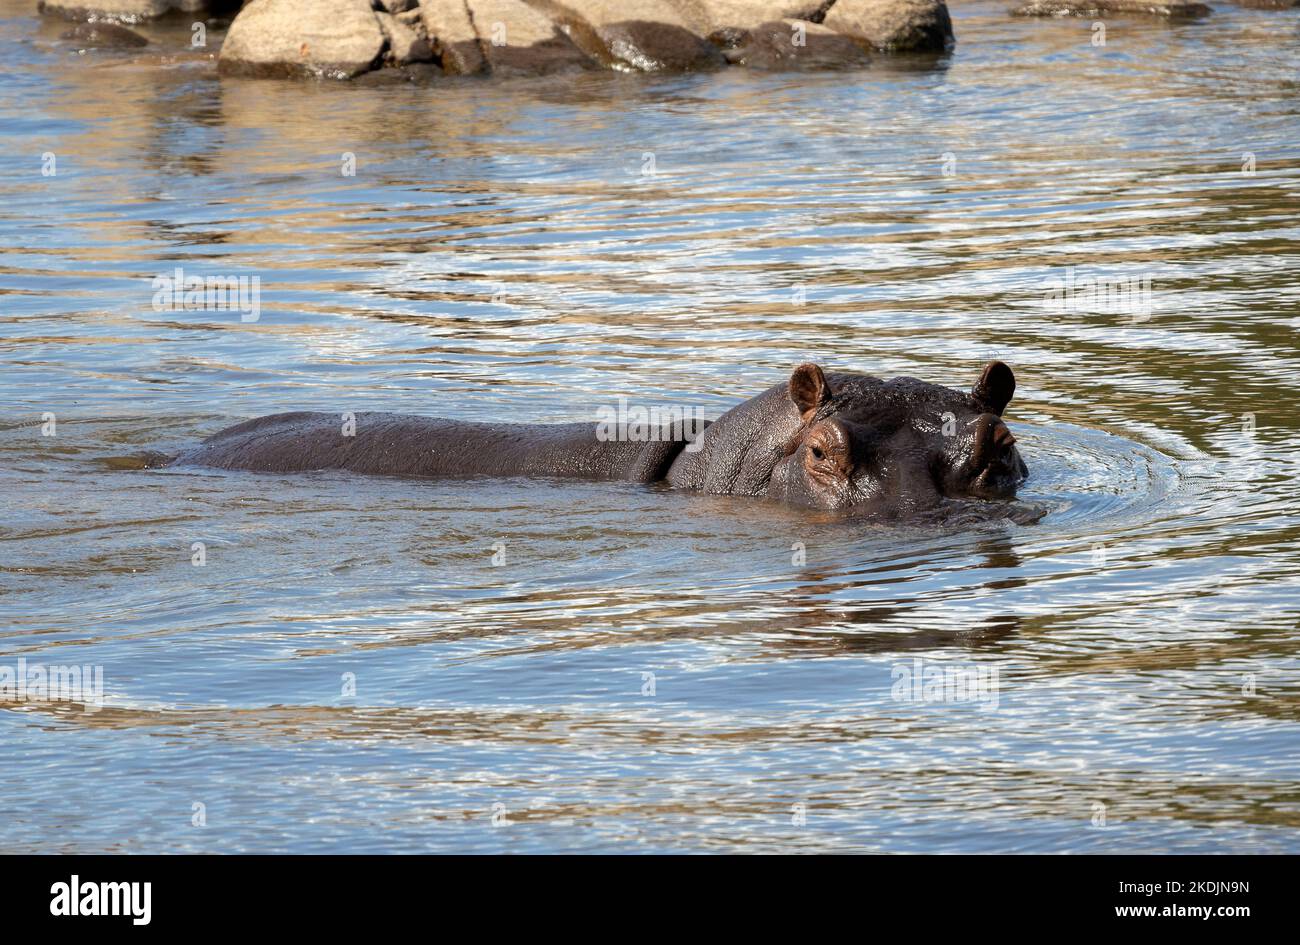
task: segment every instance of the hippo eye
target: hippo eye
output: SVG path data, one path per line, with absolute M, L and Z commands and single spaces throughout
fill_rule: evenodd
M 825 458 L 825 452 L 819 447 L 815 445 L 811 447 L 811 451 L 815 459 L 822 460 Z

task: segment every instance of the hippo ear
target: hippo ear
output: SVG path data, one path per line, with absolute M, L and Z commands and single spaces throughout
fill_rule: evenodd
M 791 376 L 789 383 L 789 394 L 792 401 L 797 407 L 805 420 L 811 417 L 818 407 L 830 398 L 831 392 L 825 376 L 820 367 L 812 363 L 804 363 L 796 367 Z
M 988 363 L 972 389 L 972 395 L 976 400 L 990 408 L 994 413 L 1001 415 L 1013 396 L 1016 386 L 1015 378 L 1011 369 L 1003 362 L 995 360 Z

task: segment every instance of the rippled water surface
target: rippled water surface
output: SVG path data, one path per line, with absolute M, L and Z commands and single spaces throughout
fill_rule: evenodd
M 0 93 L 0 662 L 102 666 L 103 707 L 36 699 L 0 705 L 2 848 L 95 851 L 1300 851 L 1300 449 L 1297 261 L 1300 256 L 1300 15 L 1222 7 L 1203 24 L 1111 21 L 1105 47 L 1093 46 L 1090 22 L 1013 20 L 997 3 L 956 3 L 957 50 L 938 62 L 899 61 L 848 74 L 620 76 L 387 88 L 218 80 L 207 52 L 180 52 L 185 23 L 146 31 L 172 52 L 74 53 L 22 1 L 2 0 Z M 1013 364 L 1021 386 L 1007 416 L 1033 474 L 1023 497 L 1049 509 L 1039 523 L 897 527 L 829 521 L 755 501 L 612 483 L 422 481 L 136 469 L 123 457 L 177 449 L 238 420 L 276 411 L 380 409 L 487 420 L 580 421 L 617 398 L 700 407 L 711 416 L 781 380 L 798 361 L 967 387 L 990 356 Z M 261 278 L 260 320 L 225 311 L 155 311 L 151 279 L 174 271 Z M 1147 310 L 1050 305 L 1044 290 L 1073 276 L 1151 279 Z M 895 683 L 919 666 L 995 681 L 975 702 L 929 697 Z

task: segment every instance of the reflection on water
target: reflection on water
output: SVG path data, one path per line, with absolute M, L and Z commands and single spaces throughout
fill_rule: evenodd
M 0 662 L 103 666 L 103 706 L 32 699 L 0 711 L 0 738 L 24 763 L 5 767 L 0 806 L 12 833 L 76 850 L 444 850 L 1295 851 L 1300 759 L 1298 454 L 1296 50 L 1294 14 L 1218 9 L 1211 25 L 1114 21 L 1100 50 L 1086 22 L 1014 21 L 996 3 L 957 4 L 958 50 L 939 64 L 891 63 L 848 75 L 617 76 L 382 89 L 216 79 L 207 52 L 70 54 L 20 0 L 0 2 L 0 46 L 11 68 L 0 80 L 0 349 L 8 414 L 0 420 Z M 586 420 L 619 396 L 718 412 L 781 379 L 798 360 L 966 386 L 990 356 L 1011 362 L 1022 385 L 1008 415 L 1033 474 L 1023 499 L 1048 511 L 1035 525 L 984 521 L 904 528 L 828 520 L 759 502 L 612 483 L 437 482 L 136 469 L 124 457 L 177 448 L 238 419 L 286 409 L 395 410 L 478 419 Z M 150 280 L 179 266 L 188 274 L 260 277 L 261 319 L 220 311 L 154 311 Z M 1043 288 L 1071 268 L 1082 277 L 1151 279 L 1150 310 L 1119 313 L 1047 305 Z M 996 672 L 996 704 L 896 699 L 895 670 L 915 666 Z

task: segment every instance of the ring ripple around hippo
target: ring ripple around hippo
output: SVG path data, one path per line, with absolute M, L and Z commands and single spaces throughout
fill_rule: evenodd
M 731 409 L 714 421 L 694 424 L 680 420 L 648 430 L 635 425 L 480 423 L 386 413 L 358 413 L 342 422 L 339 414 L 296 412 L 268 416 L 231 426 L 163 464 L 286 473 L 314 470 L 348 470 L 356 473 L 424 477 L 548 477 L 627 480 L 715 494 L 765 497 L 803 508 L 896 518 L 932 512 L 959 499 L 1010 500 L 1029 473 L 1001 416 L 1016 389 L 1013 371 L 999 360 L 987 364 L 969 394 L 904 376 L 889 380 L 853 373 L 827 373 L 810 362 L 796 367 L 788 380 Z

